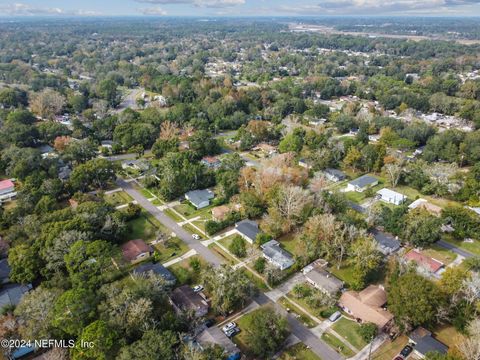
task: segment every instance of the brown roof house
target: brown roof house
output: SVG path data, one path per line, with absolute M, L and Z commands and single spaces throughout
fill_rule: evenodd
M 149 258 L 153 254 L 154 250 L 153 250 L 152 246 L 148 245 L 141 239 L 137 239 L 129 241 L 121 246 L 122 251 L 124 258 L 128 261 L 132 263 L 136 263 L 144 260 Z
M 382 330 L 386 328 L 391 322 L 393 318 L 392 314 L 383 308 L 387 300 L 387 295 L 382 286 L 371 285 L 359 292 L 353 291 L 348 291 L 343 293 L 339 301 L 339 305 L 344 311 L 358 319 L 359 319 L 363 322 L 370 322 L 375 324 Z
M 209 309 L 209 305 L 205 298 L 198 293 L 194 292 L 192 288 L 187 285 L 183 285 L 175 289 L 170 296 L 170 302 L 174 308 L 177 313 L 189 312 L 190 311 L 194 313 L 196 317 L 200 317 L 204 316 L 208 313 Z

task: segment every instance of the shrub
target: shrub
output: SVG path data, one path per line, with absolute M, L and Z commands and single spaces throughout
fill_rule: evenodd
M 242 258 L 245 257 L 247 253 L 246 248 L 246 242 L 243 237 L 239 236 L 241 235 L 236 235 L 232 240 L 231 244 L 229 246 L 229 250 L 235 255 Z

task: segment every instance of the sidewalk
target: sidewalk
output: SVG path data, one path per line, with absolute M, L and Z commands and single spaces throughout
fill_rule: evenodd
M 165 266 L 163 267 L 168 267 L 184 260 L 188 258 L 197 254 L 196 250 L 192 249 L 189 251 L 181 256 L 171 260 L 161 265 Z

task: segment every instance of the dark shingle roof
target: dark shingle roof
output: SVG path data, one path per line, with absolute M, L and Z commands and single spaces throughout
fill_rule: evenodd
M 239 222 L 235 225 L 238 232 L 239 232 L 245 236 L 253 241 L 255 241 L 256 237 L 260 232 L 258 225 L 255 221 L 249 220 L 244 220 Z
M 421 354 L 425 355 L 429 352 L 437 352 L 441 354 L 446 354 L 448 350 L 448 346 L 447 346 L 434 338 L 430 336 L 425 336 L 419 340 L 415 346 L 415 350 Z
M 155 263 L 146 263 L 140 265 L 132 271 L 136 274 L 142 274 L 152 272 L 157 275 L 161 276 L 163 278 L 168 282 L 172 282 L 172 283 L 176 282 L 176 279 L 174 275 L 166 268 L 162 265 L 158 263 L 154 264 Z
M 378 180 L 374 177 L 367 175 L 365 175 L 349 182 L 349 184 L 356 186 L 360 187 L 358 188 L 363 188 L 376 182 L 378 182 Z

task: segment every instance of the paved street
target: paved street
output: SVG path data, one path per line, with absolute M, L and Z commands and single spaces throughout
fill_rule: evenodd
M 151 203 L 138 191 L 133 187 L 132 183 L 119 178 L 116 183 L 140 205 L 187 244 L 190 248 L 194 250 L 207 261 L 215 266 L 220 265 L 223 261 L 199 241 L 193 239 L 191 235 Z M 292 334 L 298 338 L 323 360 L 342 360 L 343 358 L 333 350 L 293 316 L 285 311 L 282 307 L 271 300 L 264 294 L 260 293 L 254 300 L 259 306 L 269 304 L 273 305 L 279 312 L 286 316 L 291 329 Z
M 117 185 L 121 187 L 126 192 L 140 205 L 174 233 L 192 249 L 196 250 L 204 259 L 215 266 L 221 265 L 222 261 L 216 255 L 198 241 L 193 239 L 191 234 L 178 225 L 177 223 L 158 209 L 141 194 L 141 193 L 134 189 L 132 183 L 129 183 L 121 179 L 117 179 Z
M 436 246 L 437 245 L 443 248 L 450 250 L 459 255 L 464 257 L 465 258 L 470 258 L 475 256 L 473 254 L 458 247 L 454 245 L 449 243 L 442 240 L 440 240 L 436 242 Z

